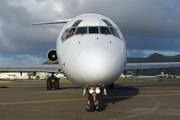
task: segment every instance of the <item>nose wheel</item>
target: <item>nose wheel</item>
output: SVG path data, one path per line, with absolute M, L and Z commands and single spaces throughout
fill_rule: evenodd
M 88 98 L 86 109 L 88 111 L 93 112 L 95 109 L 95 107 L 92 95 L 91 94 Z
M 95 100 L 92 95 L 89 95 L 86 108 L 87 111 L 92 112 L 96 110 L 98 111 L 102 111 L 103 110 L 101 98 L 99 97 L 98 96 Z
M 102 111 L 103 109 L 102 102 L 100 97 L 97 97 L 96 104 L 96 110 L 98 111 Z
M 102 88 L 98 87 L 94 86 L 96 87 L 90 87 L 89 90 L 87 88 L 88 92 L 88 97 L 86 109 L 87 111 L 92 112 L 96 110 L 98 111 L 102 111 L 103 110 L 102 101 L 100 95 L 101 97 L 101 94 L 107 95 L 105 88 L 105 87 Z M 104 92 L 102 92 L 103 89 Z

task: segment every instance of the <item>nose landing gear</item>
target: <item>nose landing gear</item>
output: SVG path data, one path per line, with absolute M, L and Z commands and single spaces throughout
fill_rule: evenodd
M 101 97 L 102 94 L 106 95 L 107 94 L 105 88 L 106 87 L 104 87 L 100 89 L 100 87 L 90 87 L 88 90 L 88 99 L 86 109 L 87 111 L 92 112 L 95 110 L 100 111 L 104 110 L 103 109 Z M 102 91 L 103 89 L 104 93 L 100 91 Z

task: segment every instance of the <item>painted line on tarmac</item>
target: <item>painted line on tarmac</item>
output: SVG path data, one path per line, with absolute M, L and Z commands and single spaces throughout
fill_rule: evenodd
M 0 105 L 9 105 L 24 104 L 28 104 L 33 103 L 31 104 L 36 103 L 44 103 L 57 102 L 70 101 L 74 101 L 87 100 L 87 98 L 74 98 L 72 99 L 67 99 L 53 100 L 47 100 L 37 101 L 33 101 L 19 102 L 14 102 L 4 103 L 0 103 Z M 158 97 L 167 96 L 180 96 L 180 94 L 158 94 L 154 95 L 144 95 L 130 96 L 116 96 L 102 97 L 102 99 L 106 99 L 109 98 L 107 99 L 112 98 L 121 98 L 136 97 L 150 97 L 154 96 Z
M 73 99 L 67 99 L 53 100 L 48 100 L 38 101 L 34 101 L 20 102 L 14 102 L 4 103 L 0 103 L 0 105 L 9 105 L 22 104 L 36 103 L 43 103 L 56 102 L 69 101 L 74 101 L 83 100 L 87 100 L 87 98 L 75 98 Z
M 156 109 L 148 108 L 137 108 L 135 109 L 127 112 L 130 113 L 141 113 L 138 115 L 142 115 L 140 114 L 144 112 L 146 114 L 150 114 L 165 115 L 176 115 L 180 116 L 180 109 L 176 109 L 166 108 L 154 108 Z
M 0 81 L 0 83 L 10 83 L 12 81 Z
M 158 96 L 156 97 L 161 96 L 180 96 L 180 94 L 158 94 L 154 95 L 144 95 L 130 96 L 117 96 L 103 97 L 104 98 L 121 98 L 134 97 L 147 97 Z

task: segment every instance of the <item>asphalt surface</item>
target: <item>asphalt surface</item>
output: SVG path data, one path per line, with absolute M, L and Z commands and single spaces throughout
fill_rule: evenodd
M 6 86 L 9 88 L 0 88 L 0 120 L 58 120 L 70 120 L 74 119 L 81 120 L 90 120 L 94 119 L 107 120 L 180 120 L 180 82 L 161 82 L 163 81 L 155 82 L 140 82 L 132 83 L 134 82 L 126 83 L 115 83 L 115 89 L 108 89 L 108 96 L 104 96 L 103 99 L 102 98 L 104 110 L 100 112 L 96 111 L 92 112 L 85 111 L 85 107 L 87 103 L 87 96 L 82 96 L 83 89 L 73 84 L 60 84 L 60 90 L 52 90 L 48 91 L 45 87 L 46 82 L 40 81 L 25 81 L 15 80 L 8 83 L 0 83 L 0 86 Z

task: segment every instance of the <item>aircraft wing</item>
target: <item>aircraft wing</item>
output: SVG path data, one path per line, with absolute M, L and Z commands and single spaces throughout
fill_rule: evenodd
M 141 70 L 144 69 L 142 70 L 151 69 L 156 69 L 167 68 L 180 67 L 180 62 L 157 62 L 153 63 L 127 63 L 125 69 L 126 70 Z
M 0 66 L 0 71 L 6 72 L 4 71 L 17 72 L 54 72 L 52 73 L 57 72 L 61 71 L 60 70 L 60 67 L 57 63 L 57 65 L 47 65 L 33 66 Z
M 36 23 L 32 23 L 32 25 L 37 25 L 50 24 L 59 24 L 66 23 L 70 20 L 72 19 L 63 19 L 65 20 L 60 20 L 47 22 L 42 22 Z

